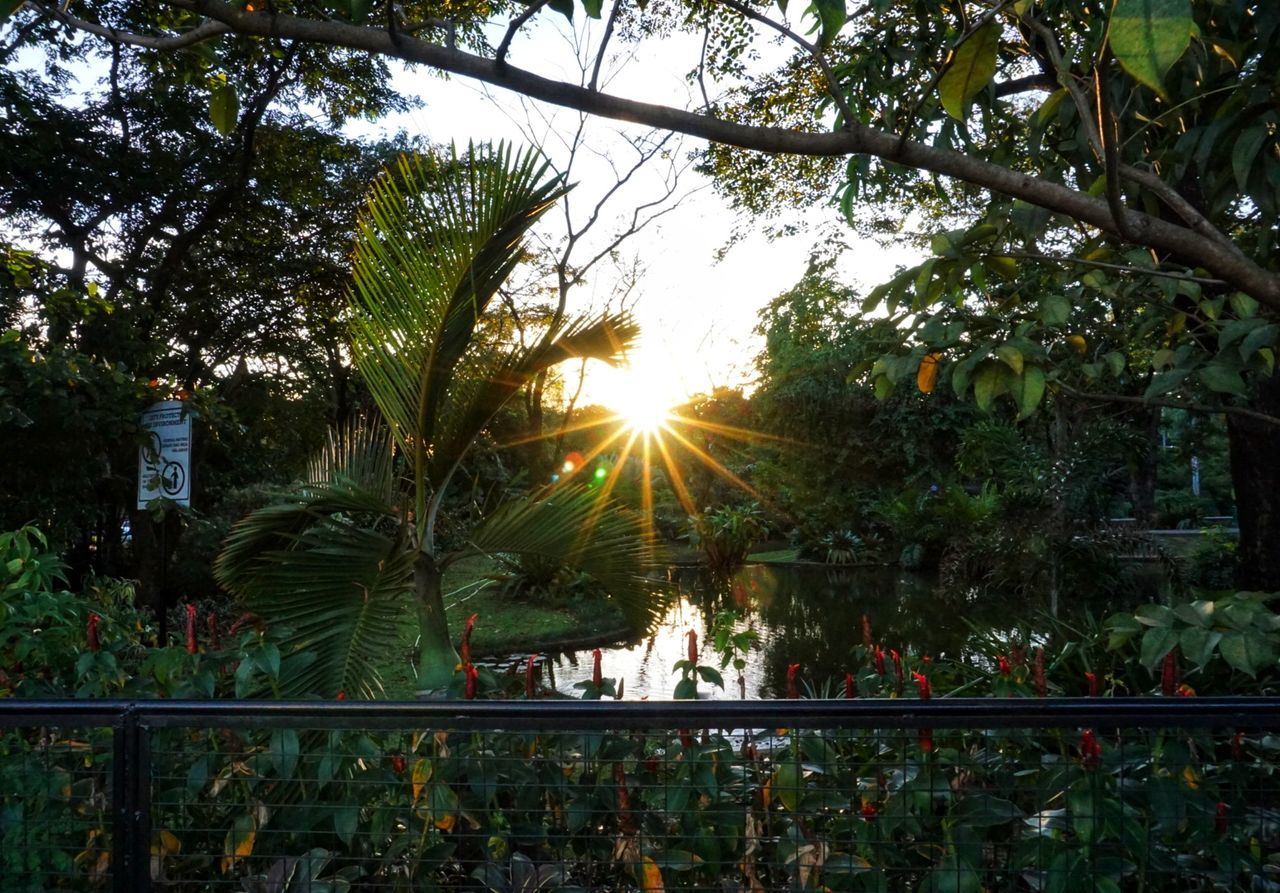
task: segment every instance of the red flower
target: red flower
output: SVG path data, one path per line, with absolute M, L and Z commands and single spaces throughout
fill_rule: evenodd
M 477 691 L 478 675 L 478 671 L 473 664 L 467 664 L 464 668 L 465 675 L 464 698 L 470 700 L 475 699 Z
M 848 672 L 845 674 L 844 695 L 845 699 L 851 699 L 856 697 L 857 693 L 855 678 L 853 674 Z
M 196 634 L 197 610 L 193 604 L 189 603 L 185 605 L 186 615 L 186 650 L 188 654 L 196 654 L 198 650 L 198 646 Z
M 895 690 L 899 696 L 901 695 L 904 681 L 902 660 L 900 654 L 894 649 L 890 649 L 890 658 L 895 670 Z
M 1094 673 L 1086 671 L 1084 675 L 1088 688 L 1088 693 L 1090 697 L 1097 697 L 1099 693 L 1097 676 Z
M 1010 658 L 1013 665 L 1018 666 L 1026 666 L 1026 657 L 1025 648 L 1019 643 L 1015 643 L 1010 645 Z
M 1226 803 L 1221 801 L 1216 804 L 1215 817 L 1215 831 L 1219 836 L 1226 835 L 1228 828 L 1228 807 Z
M 998 665 L 999 671 L 1002 676 L 1007 677 L 1011 675 L 1012 669 L 1010 662 L 1005 655 L 998 655 Z
M 690 663 L 696 667 L 698 659 L 698 638 L 696 630 L 688 630 L 687 635 L 688 642 L 687 649 L 687 658 Z
M 601 664 L 602 656 L 601 649 L 597 648 L 592 651 L 593 660 L 592 683 L 598 690 L 602 685 L 603 680 Z
M 878 644 L 874 646 L 873 659 L 873 666 L 876 673 L 881 676 L 885 675 L 885 655 L 882 647 Z
M 1102 749 L 1094 734 L 1093 729 L 1086 729 L 1082 731 L 1079 747 L 1083 764 L 1086 769 L 1092 770 L 1097 768 L 1100 764 Z
M 790 700 L 799 698 L 797 675 L 800 667 L 799 663 L 788 664 L 787 673 L 787 696 Z
M 933 751 L 934 747 L 932 732 L 932 728 L 921 728 L 919 735 L 919 746 L 924 753 L 929 753 Z
M 400 755 L 392 755 L 390 758 L 390 763 L 391 767 L 396 774 L 404 774 L 406 767 L 406 763 L 404 757 Z
M 215 650 L 221 650 L 220 638 L 219 634 L 217 616 L 212 612 L 207 615 L 207 625 L 209 633 L 211 649 Z
M 863 802 L 863 803 L 859 811 L 860 815 L 866 820 L 869 821 L 877 817 L 878 811 L 875 805 L 870 802 Z
M 344 690 L 339 690 L 336 696 L 336 700 L 343 701 L 347 698 L 346 694 Z
M 1176 690 L 1176 694 L 1181 697 L 1195 697 L 1196 693 L 1195 689 L 1186 683 L 1180 683 Z
M 1045 675 L 1045 659 L 1043 647 L 1037 646 L 1035 652 L 1033 672 L 1033 682 L 1035 691 L 1038 697 L 1045 697 L 1047 694 L 1047 683 Z
M 924 666 L 930 666 L 932 662 L 930 655 L 923 655 L 921 659 Z
M 100 652 L 99 627 L 102 618 L 97 614 L 91 612 L 88 617 L 87 630 L 88 649 L 92 652 Z
M 1173 696 L 1177 691 L 1179 678 L 1177 659 L 1177 647 L 1175 646 L 1165 656 L 1162 663 L 1161 682 L 1161 688 L 1163 696 Z
M 1233 760 L 1238 761 L 1244 759 L 1243 740 L 1242 733 L 1237 732 L 1232 736 L 1231 743 L 1231 755 Z
M 238 633 L 245 623 L 252 622 L 256 625 L 260 622 L 257 615 L 251 612 L 244 612 L 229 628 L 229 634 L 234 635 Z
M 919 695 L 922 700 L 929 700 L 931 697 L 931 688 L 929 680 L 926 675 L 913 671 L 912 676 L 919 689 Z
M 861 618 L 862 637 L 864 647 L 871 649 L 873 646 L 871 623 L 867 615 L 863 614 Z
M 681 743 L 684 748 L 689 748 L 693 747 L 695 742 L 690 734 L 689 729 L 680 729 L 678 732 Z
M 537 654 L 531 654 L 527 659 L 525 671 L 525 691 L 527 700 L 536 698 L 536 662 Z
M 462 637 L 460 651 L 461 664 L 465 667 L 471 665 L 471 658 L 470 639 L 479 614 L 473 613 L 466 619 Z

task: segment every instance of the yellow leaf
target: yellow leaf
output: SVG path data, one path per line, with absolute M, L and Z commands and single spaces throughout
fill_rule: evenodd
M 931 393 L 937 380 L 939 353 L 929 353 L 921 360 L 917 375 L 917 385 L 920 391 L 926 394 Z
M 1066 341 L 1075 349 L 1078 354 L 1083 355 L 1087 352 L 1087 342 L 1085 338 L 1079 334 L 1069 335 Z
M 446 814 L 437 818 L 434 823 L 437 828 L 447 832 L 452 829 L 456 822 L 456 816 L 453 814 Z
M 160 848 L 162 853 L 166 855 L 177 854 L 181 852 L 181 842 L 174 834 L 167 830 L 160 831 Z
M 416 803 L 419 799 L 426 782 L 430 779 L 432 772 L 432 767 L 429 761 L 425 759 L 418 759 L 414 765 L 411 777 L 413 802 Z
M 1192 790 L 1198 789 L 1200 778 L 1194 767 L 1187 765 L 1182 774 L 1183 780 L 1187 787 Z
M 645 857 L 642 864 L 642 889 L 647 893 L 663 893 L 664 889 L 662 875 L 660 869 L 652 859 Z

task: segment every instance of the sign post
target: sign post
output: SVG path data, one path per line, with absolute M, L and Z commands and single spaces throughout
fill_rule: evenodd
M 137 508 L 143 511 L 151 500 L 164 497 L 184 507 L 190 507 L 191 483 L 191 413 L 184 402 L 170 400 L 156 403 L 142 414 L 141 425 L 146 433 L 146 440 L 139 450 L 139 472 L 137 498 Z

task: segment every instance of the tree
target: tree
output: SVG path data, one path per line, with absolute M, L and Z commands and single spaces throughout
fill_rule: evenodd
M 504 504 L 469 532 L 460 548 L 446 549 L 438 528 L 441 507 L 465 454 L 500 407 L 544 369 L 573 357 L 616 361 L 638 331 L 625 315 L 566 320 L 532 346 L 487 343 L 474 337 L 501 284 L 523 257 L 523 235 L 566 191 L 534 154 L 480 148 L 445 161 L 408 156 L 375 183 L 356 238 L 350 334 L 353 359 L 379 410 L 381 422 L 336 435 L 294 500 L 253 513 L 237 527 L 217 565 L 220 579 L 255 610 L 295 629 L 288 641 L 296 661 L 305 649 L 315 649 L 320 658 L 292 673 L 294 691 L 372 695 L 379 688 L 373 657 L 396 635 L 396 621 L 410 592 L 418 615 L 420 636 L 419 688 L 442 691 L 454 677 L 458 658 L 449 636 L 442 593 L 443 571 L 463 555 L 502 553 L 558 560 L 584 570 L 603 583 L 634 620 L 656 609 L 647 583 L 637 575 L 649 550 L 635 519 L 587 489 L 564 489 Z
M 956 214 L 1011 199 L 1055 214 L 1056 228 L 1079 238 L 1037 242 L 1029 252 L 1061 267 L 1094 263 L 1076 250 L 1098 240 L 1125 259 L 1117 275 L 1189 277 L 1211 292 L 1190 299 L 1214 303 L 1239 294 L 1255 303 L 1264 328 L 1280 319 L 1280 277 L 1275 268 L 1280 158 L 1271 93 L 1280 51 L 1280 9 L 1269 3 L 1117 0 L 1104 16 L 1083 0 L 1033 0 L 972 9 L 963 4 L 876 1 L 850 15 L 841 0 L 818 0 L 801 12 L 816 25 L 812 41 L 761 4 L 716 0 L 695 4 L 612 4 L 607 15 L 620 38 L 645 41 L 678 31 L 705 36 L 688 69 L 695 80 L 737 79 L 740 100 L 691 111 L 612 95 L 598 86 L 545 77 L 511 64 L 512 39 L 545 6 L 467 8 L 444 22 L 435 8 L 376 4 L 367 25 L 362 2 L 343 17 L 322 17 L 310 6 L 245 10 L 217 0 L 169 0 L 158 7 L 173 18 L 111 19 L 112 9 L 89 3 L 73 12 L 38 3 L 18 15 L 23 27 L 36 18 L 114 35 L 117 40 L 162 50 L 184 47 L 229 31 L 273 41 L 303 41 L 397 58 L 512 89 L 524 95 L 594 114 L 686 133 L 728 147 L 809 159 L 846 159 L 842 200 L 851 217 L 865 190 L 893 201 L 919 195 Z M 1252 408 L 1258 416 L 1234 415 L 1231 421 L 1233 473 L 1238 493 L 1269 494 L 1241 506 L 1242 549 L 1256 585 L 1280 586 L 1280 507 L 1270 495 L 1280 491 L 1280 425 L 1280 379 L 1251 374 L 1219 400 Z M 797 49 L 792 59 L 755 77 L 746 60 L 762 35 L 779 36 Z M 509 21 L 507 36 L 492 52 L 457 42 L 453 33 L 488 17 Z M 1125 252 L 1136 245 L 1150 261 L 1136 266 Z M 587 15 L 604 15 L 604 4 L 583 1 Z M 105 15 L 119 30 L 110 32 L 98 20 Z M 571 14 L 571 1 L 552 7 Z

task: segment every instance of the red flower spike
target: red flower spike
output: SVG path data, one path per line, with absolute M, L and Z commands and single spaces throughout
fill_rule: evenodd
M 90 613 L 87 622 L 87 638 L 88 642 L 87 646 L 89 651 L 94 652 L 100 651 L 99 628 L 101 621 L 101 617 L 96 613 Z
M 1047 697 L 1047 683 L 1045 673 L 1045 659 L 1043 647 L 1037 646 L 1035 652 L 1033 672 L 1033 684 L 1037 697 Z
M 1236 761 L 1240 761 L 1244 758 L 1243 741 L 1242 733 L 1237 732 L 1232 737 L 1230 746 L 1232 759 Z
M 1081 758 L 1084 768 L 1091 770 L 1098 768 L 1101 759 L 1102 749 L 1092 729 L 1084 729 L 1081 734 L 1080 747 Z
M 343 701 L 347 698 L 346 694 L 344 690 L 339 690 L 336 696 L 336 700 Z
M 873 665 L 875 672 L 879 675 L 884 676 L 886 671 L 885 668 L 885 654 L 881 645 L 875 645 L 873 655 Z
M 1010 645 L 1010 659 L 1013 665 L 1018 666 L 1026 666 L 1026 655 L 1025 648 L 1019 643 L 1015 643 Z
M 678 733 L 681 743 L 684 748 L 690 748 L 694 746 L 694 741 L 690 733 L 689 729 L 680 729 Z
M 603 681 L 601 664 L 602 656 L 601 649 L 597 648 L 592 651 L 593 660 L 592 681 L 593 685 L 598 689 L 602 686 Z
M 871 649 L 873 646 L 871 623 L 867 615 L 863 614 L 861 618 L 862 637 L 864 647 Z
M 931 665 L 932 661 L 930 655 L 923 655 L 922 658 L 922 664 L 927 667 Z
M 788 664 L 787 673 L 787 697 L 790 699 L 798 699 L 799 695 L 797 679 L 797 675 L 800 667 L 799 663 Z
M 688 630 L 687 635 L 688 642 L 687 649 L 687 658 L 690 663 L 696 667 L 698 659 L 698 638 L 696 630 Z
M 198 650 L 198 646 L 196 634 L 197 610 L 193 604 L 189 603 L 185 605 L 186 615 L 186 650 L 188 654 L 196 654 Z
M 846 672 L 845 676 L 844 695 L 845 699 L 851 699 L 856 697 L 857 693 L 855 678 L 853 674 Z
M 998 658 L 998 666 L 1000 674 L 1005 677 L 1009 677 L 1012 671 L 1012 667 L 1008 658 L 1004 655 L 1000 655 Z
M 1173 696 L 1178 690 L 1178 681 L 1177 647 L 1175 646 L 1165 656 L 1162 663 L 1161 682 L 1161 691 L 1164 696 Z
M 1084 675 L 1088 689 L 1088 695 L 1091 697 L 1098 697 L 1099 691 L 1097 676 L 1093 672 L 1085 671 Z
M 931 699 L 931 687 L 930 682 L 926 675 L 913 671 L 912 676 L 919 690 L 919 695 L 922 700 L 927 700 Z
M 527 659 L 525 671 L 525 688 L 526 698 L 531 700 L 536 697 L 536 662 L 537 654 L 531 654 Z
M 211 612 L 207 616 L 207 624 L 209 635 L 210 645 L 213 650 L 221 650 L 220 638 L 217 618 L 215 614 Z
M 474 700 L 477 693 L 478 675 L 478 671 L 473 664 L 467 664 L 464 668 L 465 675 L 464 694 L 464 698 L 468 700 Z
M 860 808 L 859 813 L 863 819 L 869 821 L 874 819 L 878 816 L 878 811 L 875 805 L 870 802 L 864 802 Z
M 933 736 L 931 728 L 921 728 L 919 736 L 919 746 L 924 753 L 931 753 L 934 748 Z
M 895 691 L 901 696 L 904 681 L 902 660 L 898 651 L 894 649 L 890 649 L 890 656 L 895 672 Z
M 390 764 L 392 769 L 396 774 L 403 775 L 406 768 L 406 762 L 403 756 L 399 755 L 392 755 L 390 758 Z
M 1228 807 L 1226 803 L 1221 801 L 1216 804 L 1215 817 L 1215 833 L 1220 836 L 1226 835 L 1228 828 Z
M 460 661 L 464 667 L 471 665 L 471 658 L 470 639 L 479 614 L 473 613 L 466 619 L 462 637 L 460 651 Z

